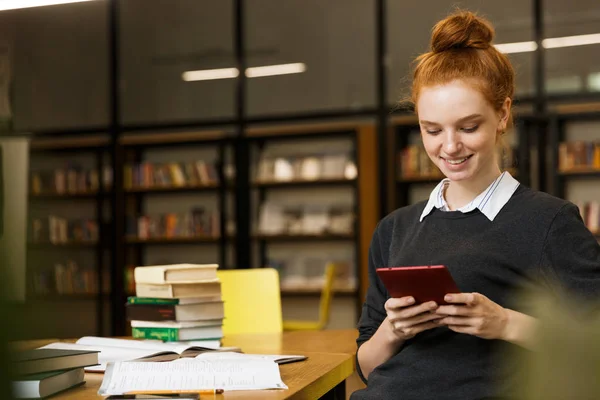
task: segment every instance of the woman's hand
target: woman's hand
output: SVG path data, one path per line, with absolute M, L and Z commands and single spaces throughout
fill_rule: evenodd
M 507 340 L 506 332 L 509 320 L 509 311 L 481 294 L 477 293 L 458 293 L 445 295 L 445 301 L 453 305 L 443 305 L 437 308 L 435 312 L 441 319 L 437 320 L 437 326 L 445 325 L 454 332 L 464 333 L 480 337 L 486 339 L 496 339 Z
M 396 339 L 404 341 L 413 337 L 417 334 L 423 331 L 434 328 L 439 327 L 439 325 L 433 321 L 442 317 L 434 312 L 439 307 L 436 303 L 432 301 L 416 305 L 414 305 L 414 298 L 409 296 L 400 298 L 391 298 L 386 301 L 385 308 L 387 315 L 387 319 L 391 327 L 391 329 Z

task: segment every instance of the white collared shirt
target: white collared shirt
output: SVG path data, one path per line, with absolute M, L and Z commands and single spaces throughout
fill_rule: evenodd
M 505 171 L 488 186 L 488 188 L 481 193 L 469 203 L 456 210 L 465 213 L 469 212 L 477 208 L 492 222 L 517 189 L 520 183 L 511 176 L 509 172 Z M 443 211 L 450 211 L 450 210 L 444 198 L 444 189 L 450 182 L 449 178 L 445 178 L 437 185 L 431 193 L 428 201 L 420 217 L 420 221 L 430 214 L 434 207 Z

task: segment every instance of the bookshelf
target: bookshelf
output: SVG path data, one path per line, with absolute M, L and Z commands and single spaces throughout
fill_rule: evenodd
M 224 131 L 165 131 L 150 132 L 128 132 L 119 139 L 125 153 L 124 170 L 124 192 L 126 207 L 126 229 L 124 239 L 126 255 L 126 268 L 134 266 L 170 263 L 193 262 L 217 263 L 221 265 L 231 264 L 227 253 L 228 239 L 226 222 L 229 208 L 228 194 L 232 177 L 226 177 L 225 165 L 230 163 L 228 152 L 230 145 L 230 135 Z M 198 250 L 195 246 L 201 246 L 202 250 Z
M 26 254 L 26 302 L 35 306 L 30 311 L 39 318 L 74 319 L 85 313 L 86 324 L 80 326 L 74 335 L 100 335 L 109 333 L 106 321 L 105 303 L 110 289 L 108 285 L 108 269 L 107 222 L 110 218 L 108 210 L 108 197 L 112 189 L 112 172 L 109 167 L 109 137 L 104 134 L 92 134 L 51 138 L 35 137 L 30 142 L 28 194 L 28 210 Z M 45 306 L 45 303 L 57 304 L 61 307 Z
M 388 204 L 393 205 L 391 210 L 428 199 L 431 190 L 445 177 L 429 159 L 422 146 L 418 121 L 415 116 L 401 116 L 391 119 L 388 140 L 387 167 L 392 172 L 386 187 L 395 188 L 388 191 Z M 508 139 L 507 145 L 512 149 L 511 153 L 505 156 L 505 164 L 502 170 L 507 170 L 524 185 L 530 185 L 530 146 L 534 119 L 527 115 L 520 115 L 515 121 L 515 130 L 507 135 Z
M 549 145 L 552 150 L 549 162 L 549 170 L 550 192 L 559 197 L 564 198 L 576 204 L 579 208 L 584 222 L 596 237 L 600 240 L 600 134 L 598 130 L 600 126 L 600 110 L 593 107 L 580 110 L 575 106 L 564 107 L 558 106 L 549 118 Z
M 374 127 L 369 125 L 333 123 L 249 128 L 246 133 L 251 152 L 250 187 L 253 207 L 250 237 L 255 248 L 252 267 L 270 266 L 280 270 L 282 296 L 314 301 L 321 293 L 318 281 L 327 262 L 339 262 L 339 273 L 334 294 L 354 301 L 357 310 L 367 284 L 366 280 L 368 243 L 364 243 L 363 231 L 369 231 L 368 240 L 379 217 L 374 192 L 366 193 L 370 188 L 364 181 L 376 182 L 374 144 L 367 144 L 375 139 Z

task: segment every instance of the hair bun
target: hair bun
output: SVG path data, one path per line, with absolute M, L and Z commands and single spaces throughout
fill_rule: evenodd
M 494 29 L 490 22 L 484 18 L 480 17 L 473 13 L 468 11 L 461 11 L 451 15 L 437 23 L 433 28 L 430 46 L 432 52 L 437 53 L 452 49 L 468 48 L 483 49 L 489 48 L 494 37 Z

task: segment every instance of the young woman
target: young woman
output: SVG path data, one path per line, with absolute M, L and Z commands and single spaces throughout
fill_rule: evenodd
M 600 245 L 584 225 L 576 207 L 571 203 L 522 186 L 507 172 L 500 172 L 496 149 L 511 120 L 511 103 L 514 93 L 514 71 L 508 59 L 491 45 L 494 32 L 489 22 L 469 12 L 458 12 L 439 22 L 433 29 L 430 52 L 419 56 L 413 78 L 412 98 L 419 121 L 423 143 L 427 154 L 446 177 L 431 193 L 429 200 L 398 209 L 380 221 L 372 238 L 369 270 L 370 284 L 359 324 L 358 368 L 368 387 L 353 394 L 351 399 L 471 399 L 498 398 L 510 392 L 512 379 L 510 366 L 499 362 L 495 355 L 513 347 L 532 348 L 537 321 L 525 303 L 519 303 L 520 293 L 528 290 L 557 287 L 584 301 L 600 298 Z M 374 270 L 379 267 L 446 264 L 462 293 L 449 293 L 445 299 L 451 305 L 440 305 L 430 302 L 416 305 L 411 297 L 391 298 Z

